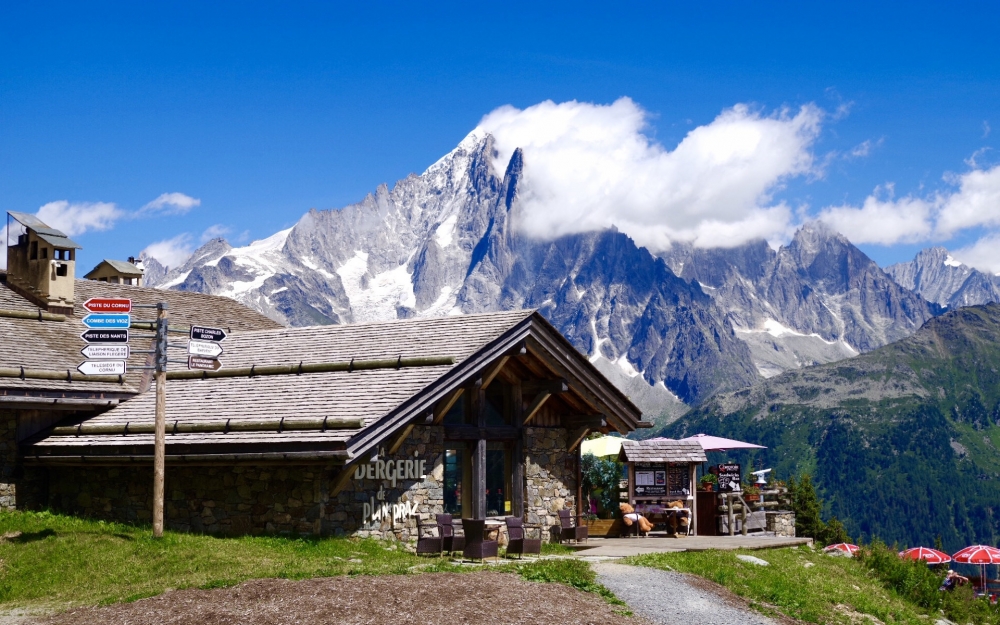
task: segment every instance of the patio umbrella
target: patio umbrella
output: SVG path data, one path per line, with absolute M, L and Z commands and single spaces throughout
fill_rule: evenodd
M 737 449 L 766 449 L 766 447 L 746 442 L 714 436 L 703 434 L 697 434 L 680 440 L 689 441 L 695 441 L 701 444 L 705 451 L 727 451 Z
M 949 555 L 935 549 L 923 547 L 915 547 L 899 552 L 899 556 L 904 559 L 917 560 L 922 560 L 929 564 L 943 564 L 953 561 Z
M 952 555 L 953 561 L 959 563 L 980 565 L 982 573 L 982 582 L 984 589 L 986 586 L 986 565 L 991 564 L 1000 564 L 1000 549 L 989 546 L 981 545 L 974 545 L 965 548 Z
M 581 450 L 581 455 L 592 454 L 597 457 L 612 456 L 616 456 L 619 454 L 622 444 L 625 439 L 620 437 L 604 436 L 591 440 L 587 440 L 582 443 Z
M 837 543 L 826 547 L 822 550 L 826 553 L 838 552 L 852 556 L 860 549 L 857 545 L 845 543 Z

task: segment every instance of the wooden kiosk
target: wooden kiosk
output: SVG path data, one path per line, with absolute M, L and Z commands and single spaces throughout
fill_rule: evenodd
M 626 464 L 628 477 L 628 500 L 631 505 L 653 523 L 663 522 L 668 515 L 672 514 L 669 504 L 676 501 L 681 501 L 690 518 L 690 532 L 697 534 L 698 527 L 697 512 L 695 504 L 696 474 L 697 465 L 708 460 L 703 448 L 698 442 L 668 439 L 624 440 L 618 459 Z

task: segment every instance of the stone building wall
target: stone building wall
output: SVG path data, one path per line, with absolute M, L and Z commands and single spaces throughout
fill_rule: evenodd
M 0 510 L 12 510 L 17 508 L 17 492 L 16 479 L 18 471 L 17 421 L 17 413 L 12 410 L 0 410 Z
M 168 529 L 220 534 L 275 533 L 360 536 L 410 540 L 416 537 L 415 513 L 427 518 L 443 510 L 444 430 L 439 426 L 417 426 L 395 455 L 356 466 L 346 487 L 336 496 L 331 495 L 332 484 L 340 470 L 313 466 L 271 466 L 167 467 L 165 483 L 165 510 Z M 152 468 L 127 467 L 68 467 L 48 469 L 48 505 L 55 509 L 92 518 L 141 523 L 151 522 L 152 496 Z M 557 428 L 527 428 L 525 446 L 526 507 L 528 522 L 550 528 L 558 526 L 557 510 L 575 505 L 576 479 L 575 455 L 566 451 L 566 430 Z

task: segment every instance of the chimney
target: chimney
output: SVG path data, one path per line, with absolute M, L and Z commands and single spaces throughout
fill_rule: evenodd
M 8 210 L 7 228 L 7 285 L 49 312 L 72 315 L 74 306 L 75 262 L 76 250 L 82 248 L 60 231 L 49 227 L 33 215 Z M 12 245 L 11 236 L 16 236 L 17 240 Z

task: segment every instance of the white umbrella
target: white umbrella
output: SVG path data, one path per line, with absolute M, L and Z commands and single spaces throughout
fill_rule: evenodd
M 767 447 L 746 442 L 714 436 L 703 434 L 698 434 L 681 440 L 688 441 L 695 441 L 701 444 L 705 451 L 727 451 L 737 449 L 765 449 Z

